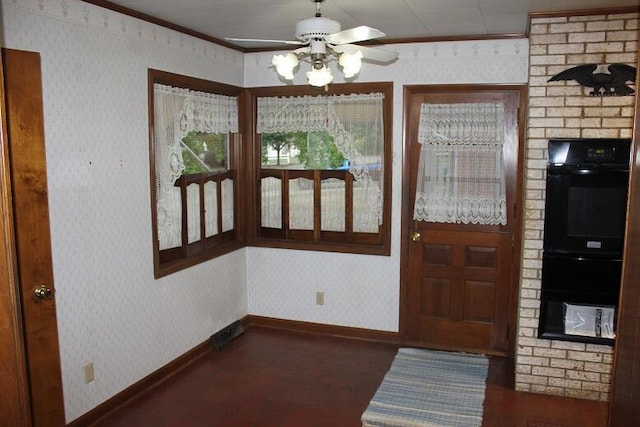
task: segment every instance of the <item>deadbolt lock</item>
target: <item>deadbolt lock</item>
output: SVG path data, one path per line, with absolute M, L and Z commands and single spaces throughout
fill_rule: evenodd
M 411 240 L 414 242 L 419 242 L 421 239 L 421 233 L 418 231 L 414 231 L 411 236 Z

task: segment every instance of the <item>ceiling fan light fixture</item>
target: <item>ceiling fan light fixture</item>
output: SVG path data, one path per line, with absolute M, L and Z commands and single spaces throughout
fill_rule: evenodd
M 322 87 L 327 85 L 332 82 L 333 76 L 330 69 L 324 66 L 320 69 L 316 69 L 314 68 L 310 71 L 306 73 L 308 83 L 312 86 L 318 87 Z
M 383 49 L 361 46 L 355 44 L 363 41 L 380 38 L 386 36 L 382 31 L 365 25 L 341 31 L 341 24 L 337 21 L 322 17 L 319 5 L 326 0 L 312 0 L 316 5 L 316 12 L 314 17 L 298 21 L 295 25 L 295 35 L 298 40 L 249 39 L 233 38 L 225 38 L 232 41 L 281 43 L 302 46 L 284 55 L 272 55 L 272 65 L 276 70 L 281 79 L 292 81 L 300 61 L 310 63 L 312 70 L 306 73 L 309 84 L 319 87 L 325 86 L 333 81 L 333 76 L 327 64 L 335 59 L 344 74 L 345 79 L 352 79 L 360 72 L 362 65 L 362 59 L 383 63 L 395 61 L 398 56 L 397 52 L 387 51 Z
M 353 77 L 358 74 L 361 68 L 362 62 L 361 62 L 363 55 L 361 51 L 357 51 L 356 53 L 352 54 L 347 53 L 343 53 L 339 56 L 338 61 L 339 65 L 343 68 L 344 77 L 348 79 Z
M 274 55 L 272 59 L 272 63 L 276 68 L 277 71 L 280 76 L 287 80 L 293 80 L 294 76 L 292 71 L 295 69 L 299 62 L 298 56 L 292 53 L 289 53 L 285 55 Z

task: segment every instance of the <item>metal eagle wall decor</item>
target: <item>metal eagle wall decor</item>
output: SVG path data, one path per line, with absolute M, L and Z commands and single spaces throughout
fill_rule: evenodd
M 616 63 L 607 66 L 608 73 L 600 72 L 595 72 L 599 64 L 586 64 L 573 67 L 559 73 L 549 79 L 547 82 L 565 80 L 574 80 L 583 86 L 594 89 L 588 94 L 592 96 L 617 96 L 632 95 L 636 92 L 626 84 L 629 82 L 636 83 L 636 68 L 622 63 Z

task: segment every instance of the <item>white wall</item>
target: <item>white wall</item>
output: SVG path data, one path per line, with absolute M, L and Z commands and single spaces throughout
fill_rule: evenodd
M 354 82 L 394 81 L 393 118 L 393 176 L 391 257 L 257 248 L 247 248 L 249 313 L 262 316 L 397 332 L 399 319 L 400 261 L 400 230 L 402 169 L 403 85 L 465 83 L 526 84 L 528 80 L 529 46 L 527 39 L 495 40 L 405 44 L 384 46 L 384 49 L 399 51 L 399 60 L 391 65 L 363 64 L 360 74 Z M 276 86 L 284 85 L 270 65 L 272 53 L 260 53 L 246 54 L 245 87 Z M 301 64 L 295 79 L 295 84 L 305 84 L 305 74 L 309 69 L 308 64 Z M 315 302 L 316 291 L 325 291 L 325 305 L 317 306 Z M 341 73 L 332 62 L 332 72 L 336 83 L 344 82 Z
M 244 59 L 240 53 L 74 0 L 55 1 L 2 1 L 4 47 L 41 52 L 52 245 L 66 416 L 71 421 L 207 339 L 223 327 L 247 314 L 246 287 L 246 256 L 243 250 L 158 280 L 153 279 L 148 138 L 147 69 L 153 68 L 242 86 Z M 94 362 L 96 381 L 85 385 L 82 366 Z

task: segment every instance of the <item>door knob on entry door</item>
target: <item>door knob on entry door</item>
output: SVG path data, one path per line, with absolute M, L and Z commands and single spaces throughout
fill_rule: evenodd
M 418 231 L 414 231 L 411 236 L 411 240 L 414 242 L 417 242 L 421 240 L 421 233 Z
M 53 292 L 50 288 L 43 284 L 41 286 L 36 288 L 34 291 L 34 297 L 38 300 L 50 300 L 53 296 Z

